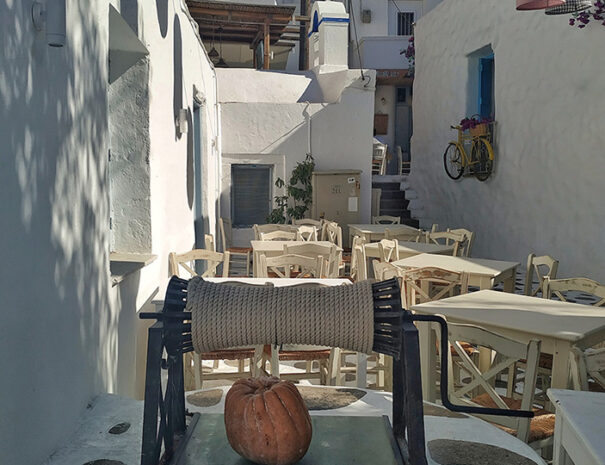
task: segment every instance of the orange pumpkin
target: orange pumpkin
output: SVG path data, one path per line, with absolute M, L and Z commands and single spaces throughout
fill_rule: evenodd
M 290 465 L 300 460 L 308 450 L 312 435 L 312 426 L 308 411 L 300 394 L 294 384 L 274 377 L 242 379 L 236 381 L 226 395 L 224 417 L 227 437 L 233 449 L 244 458 L 263 465 Z

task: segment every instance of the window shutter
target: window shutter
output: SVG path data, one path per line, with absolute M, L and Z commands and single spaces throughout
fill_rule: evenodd
M 232 165 L 232 188 L 231 197 L 233 226 L 238 227 L 250 227 L 254 224 L 263 224 L 267 222 L 267 217 L 271 210 L 271 165 Z

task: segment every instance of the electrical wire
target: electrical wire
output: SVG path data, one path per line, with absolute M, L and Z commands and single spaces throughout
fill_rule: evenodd
M 357 33 L 356 22 L 354 14 L 351 0 L 349 0 L 348 5 L 349 3 L 349 11 L 353 25 L 354 34 L 356 45 L 359 62 L 362 81 L 365 82 L 365 76 L 363 72 L 362 61 L 360 50 L 358 37 Z

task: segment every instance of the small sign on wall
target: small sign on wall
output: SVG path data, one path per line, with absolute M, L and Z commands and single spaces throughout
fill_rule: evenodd
M 348 200 L 348 211 L 351 212 L 357 212 L 358 210 L 358 197 L 349 197 Z

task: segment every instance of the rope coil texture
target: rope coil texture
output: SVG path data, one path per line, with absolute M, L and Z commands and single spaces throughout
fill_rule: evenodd
M 327 287 L 290 286 L 282 287 L 247 285 L 219 284 L 206 281 L 199 277 L 193 277 L 188 284 L 186 310 L 192 313 L 192 325 L 191 330 L 194 349 L 199 354 L 232 347 L 255 346 L 266 344 L 299 344 L 335 347 L 370 354 L 372 349 L 374 325 L 373 297 L 371 283 L 366 281 L 350 285 Z

